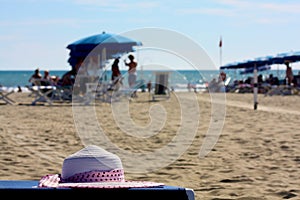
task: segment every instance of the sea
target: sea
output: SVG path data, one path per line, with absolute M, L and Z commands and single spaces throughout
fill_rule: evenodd
M 218 78 L 220 71 L 218 70 L 199 70 L 201 71 L 193 70 L 178 70 L 169 72 L 169 86 L 175 89 L 180 90 L 187 90 L 187 84 L 195 84 L 200 86 L 200 88 L 202 84 L 203 86 L 214 78 Z M 24 91 L 28 91 L 26 86 L 30 85 L 29 80 L 34 71 L 26 70 L 0 70 L 0 88 L 7 91 L 16 90 L 20 87 Z M 248 78 L 253 76 L 253 73 L 241 74 L 241 71 L 235 70 L 226 70 L 227 77 L 231 77 L 231 83 L 234 80 L 244 80 Z M 138 74 L 137 79 L 140 80 L 144 80 L 144 82 L 155 82 L 155 72 L 151 70 L 140 70 L 136 73 Z M 267 71 L 258 72 L 258 74 L 262 74 L 265 79 L 271 74 L 278 77 L 280 81 L 285 78 L 285 70 L 265 70 Z M 68 70 L 50 70 L 50 75 L 62 77 Z M 106 71 L 104 77 L 108 80 L 111 75 L 111 71 Z M 121 71 L 122 75 L 126 75 L 127 71 Z M 294 74 L 298 74 L 299 70 L 294 72 Z M 41 69 L 41 75 L 43 72 Z

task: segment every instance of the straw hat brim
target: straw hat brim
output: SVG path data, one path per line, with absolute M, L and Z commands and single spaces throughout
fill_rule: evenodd
M 159 183 L 144 181 L 124 181 L 122 182 L 93 182 L 75 183 L 62 183 L 58 184 L 58 188 L 101 188 L 105 189 L 112 188 L 138 188 L 153 187 L 157 187 L 165 185 L 163 183 Z
M 39 182 L 39 183 L 38 187 L 51 188 L 138 188 L 153 187 L 157 187 L 165 185 L 162 183 L 146 181 L 115 181 L 95 182 L 75 182 L 77 183 L 71 182 L 61 182 L 60 179 L 60 175 L 58 174 L 50 174 L 43 177 L 42 178 Z

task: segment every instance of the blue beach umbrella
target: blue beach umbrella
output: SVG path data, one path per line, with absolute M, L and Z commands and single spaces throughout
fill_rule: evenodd
M 300 52 L 298 51 L 299 52 L 294 52 L 282 53 L 278 54 L 271 59 L 272 64 L 285 64 L 287 62 L 293 63 L 294 62 L 299 62 L 300 60 Z
M 300 52 L 287 52 L 289 53 L 284 53 L 278 54 L 275 56 L 269 56 L 258 58 L 251 60 L 247 60 L 243 62 L 238 62 L 230 64 L 225 65 L 220 67 L 221 70 L 230 69 L 244 69 L 244 71 L 249 71 L 253 73 L 254 79 L 254 109 L 258 108 L 257 107 L 257 71 L 262 70 L 268 69 L 269 68 L 265 66 L 269 66 L 275 64 L 284 64 L 287 62 L 291 63 L 300 61 Z
M 73 68 L 81 61 L 82 61 L 89 55 L 93 56 L 93 54 L 101 56 L 105 56 L 104 60 L 112 59 L 116 55 L 121 55 L 126 53 L 133 52 L 135 46 L 141 46 L 142 44 L 141 42 L 119 35 L 107 33 L 103 32 L 102 34 L 98 34 L 83 38 L 68 45 L 67 47 L 70 51 L 70 57 L 68 61 Z M 105 54 L 106 55 L 100 55 Z
M 237 62 L 225 65 L 220 67 L 220 69 L 244 69 L 246 73 L 253 72 L 254 68 L 259 68 L 258 71 L 261 71 L 269 69 L 269 68 L 265 66 L 267 66 L 273 64 L 272 62 L 273 57 L 272 56 L 268 56 L 264 57 L 261 57 L 253 59 L 246 60 L 241 62 Z
M 240 74 L 246 74 L 253 73 L 255 68 L 255 67 L 250 67 L 245 69 L 241 71 L 240 70 Z M 256 66 L 257 71 L 263 71 L 270 70 L 271 68 L 271 66 L 269 65 L 266 65 L 257 67 Z
M 255 58 L 256 59 L 246 61 L 244 65 L 247 67 L 244 67 L 242 71 L 240 71 L 240 74 L 244 74 L 253 73 L 255 69 L 258 71 L 263 71 L 270 70 L 271 68 L 270 64 L 272 64 L 270 60 L 270 59 L 274 57 L 271 56 L 265 56 L 267 57 L 263 57 Z

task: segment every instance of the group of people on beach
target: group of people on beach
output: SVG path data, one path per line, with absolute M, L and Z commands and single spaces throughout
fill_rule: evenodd
M 61 78 L 59 76 L 55 75 L 50 75 L 50 74 L 49 70 L 44 70 L 44 74 L 42 75 L 39 68 L 37 68 L 32 75 L 29 80 L 30 83 L 32 83 L 32 85 L 35 85 L 35 81 L 37 80 L 39 81 L 41 85 L 45 86 L 49 85 L 60 86 L 72 86 L 74 83 L 77 72 L 75 69 L 70 70 L 65 73 Z
M 300 90 L 300 70 L 297 75 L 294 74 L 289 62 L 285 62 L 286 67 L 285 76 L 282 80 L 272 74 L 272 73 L 265 77 L 261 74 L 258 75 L 257 78 L 258 93 L 262 93 L 265 94 L 269 91 L 280 86 L 284 86 L 287 88 L 293 89 Z M 223 91 L 228 92 L 236 92 L 240 93 L 253 92 L 254 81 L 254 77 L 250 76 L 243 80 L 235 80 L 231 81 L 227 79 L 225 71 L 221 71 L 218 78 L 214 78 L 209 82 L 207 83 L 207 87 L 210 92 L 219 92 Z M 189 84 L 188 86 L 189 90 L 191 87 Z
M 137 72 L 136 67 L 137 69 L 137 63 L 135 60 L 134 56 L 131 54 L 128 56 L 129 62 L 126 62 L 126 60 L 124 60 L 125 65 L 128 67 L 128 83 L 130 88 L 134 88 L 136 84 L 137 76 Z M 122 79 L 123 81 L 123 78 L 119 68 L 119 58 L 116 58 L 113 63 L 111 67 L 112 75 L 111 74 L 111 79 L 113 86 L 117 86 L 119 84 L 123 84 Z M 132 97 L 137 97 L 136 90 L 134 90 L 132 94 Z
M 37 68 L 32 75 L 29 80 L 29 81 L 32 85 L 36 85 L 36 81 L 38 81 L 42 84 L 40 85 L 57 85 L 58 81 L 59 81 L 59 77 L 57 76 L 50 76 L 49 70 L 44 70 L 44 74 L 43 75 L 40 73 L 40 69 L 38 68 Z
M 300 86 L 300 73 L 299 71 L 297 75 L 293 73 L 292 69 L 289 62 L 285 62 L 286 67 L 285 76 L 281 81 L 276 75 L 275 77 L 272 73 L 265 77 L 261 74 L 258 75 L 257 79 L 258 93 L 268 94 L 271 91 L 277 88 L 282 89 L 287 89 L 290 91 L 287 93 L 291 93 L 291 90 L 299 90 Z M 227 92 L 237 92 L 242 93 L 249 92 L 253 92 L 254 79 L 251 75 L 244 80 L 234 80 L 226 89 Z M 278 93 L 281 94 L 283 93 Z
M 44 74 L 42 75 L 39 68 L 36 69 L 30 78 L 29 81 L 32 85 L 36 85 L 35 81 L 38 80 L 40 84 L 44 86 L 48 85 L 61 86 L 73 86 L 76 76 L 77 75 L 79 70 L 80 64 L 78 64 L 77 66 L 72 69 L 66 72 L 61 78 L 58 76 L 51 76 L 49 70 L 44 70 Z M 137 76 L 137 66 L 139 64 L 135 61 L 135 57 L 131 54 L 128 57 L 129 61 L 128 63 L 127 60 L 124 60 L 124 64 L 128 67 L 128 83 L 130 88 L 134 88 L 136 84 Z M 114 87 L 118 87 L 118 86 L 123 84 L 122 79 L 123 81 L 123 77 L 120 71 L 119 66 L 120 59 L 116 58 L 113 63 L 111 67 L 112 75 L 111 73 L 111 78 L 112 86 Z M 136 92 L 135 90 L 132 95 L 132 97 L 137 97 Z

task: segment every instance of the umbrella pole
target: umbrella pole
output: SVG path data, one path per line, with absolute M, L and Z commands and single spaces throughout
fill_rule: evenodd
M 256 65 L 253 72 L 254 80 L 254 86 L 253 90 L 254 98 L 254 110 L 258 109 L 257 108 L 258 101 L 257 100 L 258 87 L 257 74 L 257 70 Z

